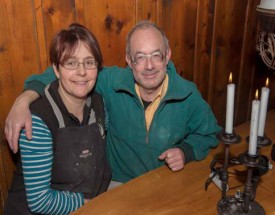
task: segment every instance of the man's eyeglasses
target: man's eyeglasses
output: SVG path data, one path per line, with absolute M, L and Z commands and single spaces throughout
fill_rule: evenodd
M 149 59 L 154 63 L 159 63 L 163 62 L 164 58 L 165 60 L 165 55 L 163 53 L 159 52 L 154 52 L 156 53 L 148 54 L 138 54 L 132 58 L 132 62 L 137 65 L 144 65 L 147 61 L 147 59 Z
M 68 59 L 68 60 L 61 64 L 64 68 L 70 70 L 74 70 L 78 69 L 80 64 L 83 64 L 85 69 L 93 69 L 97 68 L 97 61 L 96 61 L 93 59 L 87 59 L 82 62 L 78 62 L 77 60 L 73 59 Z

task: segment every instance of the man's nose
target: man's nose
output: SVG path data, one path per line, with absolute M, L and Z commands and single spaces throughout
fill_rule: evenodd
M 155 66 L 155 65 L 151 57 L 152 56 L 147 56 L 145 63 L 145 68 L 149 70 L 153 69 Z

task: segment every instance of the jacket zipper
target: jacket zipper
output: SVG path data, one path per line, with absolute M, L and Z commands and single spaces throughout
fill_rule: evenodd
M 149 136 L 150 130 L 155 118 L 155 116 L 160 109 L 162 109 L 165 102 L 166 101 L 162 101 L 162 103 L 161 101 L 158 107 L 155 112 L 153 117 L 152 120 L 152 121 L 150 126 L 147 131 L 147 128 L 145 114 L 145 110 L 144 113 L 145 122 L 146 134 L 146 144 L 148 144 L 149 138 Z

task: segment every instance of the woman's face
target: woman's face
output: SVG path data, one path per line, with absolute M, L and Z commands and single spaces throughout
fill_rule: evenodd
M 94 68 L 90 69 L 85 68 L 83 62 L 87 65 L 91 65 L 95 62 L 95 58 L 86 44 L 82 42 L 80 42 L 74 53 L 72 57 L 67 60 L 64 64 L 59 66 L 59 71 L 54 65 L 54 70 L 56 75 L 59 80 L 60 85 L 59 86 L 59 91 L 63 99 L 65 98 L 73 101 L 86 100 L 88 94 L 93 88 L 96 82 L 98 71 L 96 65 Z M 75 67 L 71 65 L 77 65 L 78 63 L 78 68 L 72 69 L 67 68 Z M 88 66 L 89 68 L 94 66 Z

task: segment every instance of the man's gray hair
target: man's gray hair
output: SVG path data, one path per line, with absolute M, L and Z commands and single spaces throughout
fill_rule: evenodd
M 130 41 L 133 34 L 136 30 L 143 29 L 154 28 L 161 33 L 161 34 L 163 38 L 165 47 L 165 51 L 169 49 L 169 42 L 163 30 L 162 30 L 155 24 L 154 23 L 147 20 L 145 20 L 137 23 L 130 31 L 127 36 L 126 41 L 126 53 L 129 57 L 130 55 L 131 49 L 130 45 Z

